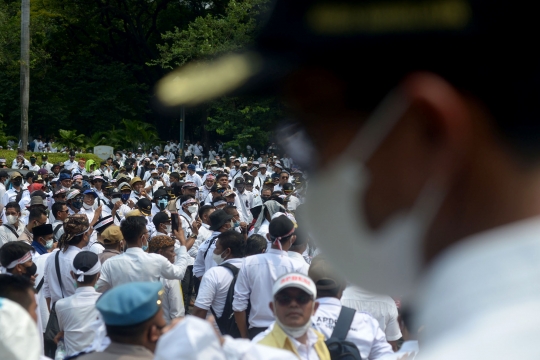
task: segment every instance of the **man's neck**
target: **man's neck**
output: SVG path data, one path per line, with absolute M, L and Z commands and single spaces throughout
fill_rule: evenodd
M 306 333 L 300 337 L 295 339 L 296 340 L 301 343 L 305 345 L 308 343 L 308 337 L 307 332 L 308 334 L 307 330 Z

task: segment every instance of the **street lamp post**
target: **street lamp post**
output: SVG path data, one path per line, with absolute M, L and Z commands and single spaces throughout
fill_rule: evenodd
M 30 75 L 29 64 L 29 47 L 30 35 L 29 31 L 30 19 L 30 0 L 21 0 L 21 50 L 20 73 L 21 124 L 21 128 L 20 132 L 21 140 L 21 148 L 26 150 L 28 139 L 28 120 Z

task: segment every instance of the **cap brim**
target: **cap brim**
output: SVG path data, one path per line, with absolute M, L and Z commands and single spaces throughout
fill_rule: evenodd
M 275 86 L 284 76 L 290 72 L 291 64 L 284 56 L 266 56 L 259 52 L 249 50 L 249 52 L 225 55 L 212 61 L 191 63 L 174 70 L 159 81 L 156 86 L 156 97 L 161 107 L 172 108 L 180 106 L 195 106 L 229 94 L 236 95 L 250 91 L 267 91 Z

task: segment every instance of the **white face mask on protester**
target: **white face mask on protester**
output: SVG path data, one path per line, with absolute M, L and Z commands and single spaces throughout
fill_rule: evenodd
M 85 203 L 83 203 L 83 205 L 84 209 L 88 210 L 92 209 L 93 205 L 89 205 Z
M 221 257 L 223 255 L 225 251 L 220 254 L 218 254 L 212 253 L 212 258 L 217 265 L 220 265 L 224 261 L 226 260 Z
M 165 225 L 165 230 L 167 234 L 170 234 L 172 231 L 172 225 L 168 224 L 170 225 Z
M 284 325 L 278 318 L 279 317 L 275 316 L 275 320 L 276 322 L 286 334 L 295 339 L 299 338 L 305 334 L 311 326 L 312 324 L 311 317 L 310 319 L 307 323 L 299 327 L 292 327 Z M 274 300 L 274 309 L 278 306 Z M 315 304 L 315 302 L 313 302 L 313 307 Z
M 420 193 L 411 209 L 407 212 L 396 213 L 375 231 L 368 223 L 364 208 L 366 192 L 369 186 L 370 178 L 369 169 L 364 165 L 371 157 L 410 105 L 405 98 L 391 92 L 366 122 L 348 148 L 335 162 L 331 167 L 313 177 L 308 193 L 305 219 L 321 250 L 332 262 L 338 270 L 347 275 L 349 281 L 370 291 L 391 295 L 405 295 L 413 290 L 420 273 L 421 265 L 421 243 L 444 199 L 444 192 L 434 186 L 433 181 L 428 181 Z M 330 203 L 342 204 L 340 211 L 324 212 L 320 210 Z M 327 191 L 334 188 L 337 183 L 348 191 Z
M 197 212 L 198 211 L 198 207 L 197 205 L 193 205 L 188 207 L 188 212 L 189 210 L 190 214 L 193 214 Z
M 18 217 L 14 215 L 7 215 L 6 218 L 9 224 L 13 225 L 14 224 L 18 222 Z

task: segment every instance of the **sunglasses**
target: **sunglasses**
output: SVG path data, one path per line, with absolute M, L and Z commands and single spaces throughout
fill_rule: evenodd
M 283 306 L 287 306 L 290 305 L 293 300 L 299 305 L 305 305 L 314 299 L 313 298 L 313 297 L 307 294 L 301 294 L 295 297 L 290 296 L 285 294 L 279 294 L 275 296 L 275 299 L 279 305 Z

